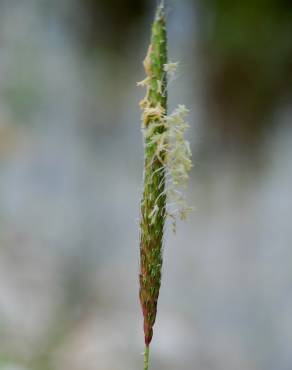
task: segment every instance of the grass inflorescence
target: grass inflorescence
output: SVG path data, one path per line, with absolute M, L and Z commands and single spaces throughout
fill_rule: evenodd
M 139 277 L 140 287 L 139 295 L 144 319 L 145 352 L 144 357 L 144 370 L 148 370 L 149 362 L 149 347 L 153 334 L 153 328 L 156 318 L 158 297 L 161 283 L 163 236 L 166 217 L 170 216 L 173 220 L 174 228 L 177 214 L 184 220 L 189 209 L 186 205 L 184 197 L 178 188 L 185 184 L 188 179 L 188 173 L 192 165 L 189 144 L 183 137 L 188 126 L 184 119 L 188 112 L 184 105 L 179 105 L 172 114 L 167 115 L 167 78 L 175 73 L 177 63 L 168 63 L 167 50 L 167 40 L 166 23 L 163 4 L 162 2 L 157 10 L 152 27 L 151 40 L 144 63 L 146 78 L 137 85 L 146 87 L 147 91 L 145 98 L 141 101 L 140 105 L 143 111 L 142 116 L 142 129 L 144 140 L 144 188 L 141 203 L 140 242 L 140 273 Z

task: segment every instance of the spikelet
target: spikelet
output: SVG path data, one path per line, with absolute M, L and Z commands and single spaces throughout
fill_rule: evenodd
M 158 297 L 161 283 L 162 255 L 163 239 L 165 221 L 167 216 L 171 217 L 175 229 L 177 214 L 183 220 L 189 211 L 180 187 L 186 185 L 189 171 L 192 166 L 190 146 L 184 138 L 185 132 L 189 125 L 184 121 L 188 111 L 184 105 L 179 105 L 172 114 L 167 115 L 167 76 L 172 77 L 179 63 L 167 63 L 167 44 L 166 23 L 162 2 L 157 11 L 152 28 L 151 42 L 144 63 L 146 78 L 136 85 L 146 87 L 147 91 L 145 98 L 139 103 L 142 110 L 142 130 L 144 141 L 145 160 L 144 165 L 144 188 L 141 203 L 140 238 L 140 273 L 139 277 L 140 287 L 139 295 L 144 319 L 145 352 L 144 357 L 144 370 L 148 369 L 149 346 L 153 335 L 153 328 L 156 318 Z

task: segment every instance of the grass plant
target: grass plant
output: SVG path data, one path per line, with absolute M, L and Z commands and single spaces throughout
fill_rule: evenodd
M 185 199 L 180 189 L 188 181 L 188 173 L 192 165 L 189 143 L 183 137 L 188 126 L 184 119 L 188 112 L 184 105 L 180 105 L 168 116 L 167 111 L 167 103 L 168 81 L 173 75 L 178 64 L 168 62 L 167 49 L 167 38 L 166 21 L 163 1 L 157 9 L 152 28 L 150 45 L 144 63 L 146 78 L 137 85 L 146 87 L 146 96 L 140 103 L 142 111 L 142 130 L 144 141 L 144 186 L 141 204 L 140 233 L 140 272 L 139 279 L 140 287 L 139 296 L 143 314 L 145 347 L 144 358 L 144 370 L 149 370 L 149 348 L 153 334 L 153 328 L 156 318 L 158 298 L 161 282 L 163 255 L 163 242 L 165 223 L 167 216 L 172 219 L 173 228 L 175 229 L 177 215 L 183 220 L 190 209 L 186 204 Z

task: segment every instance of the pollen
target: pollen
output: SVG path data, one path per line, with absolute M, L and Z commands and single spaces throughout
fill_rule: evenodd
M 179 62 L 170 62 L 166 64 L 164 64 L 163 68 L 165 72 L 169 74 L 169 76 L 173 77 L 175 74 L 178 67 Z
M 149 76 L 144 79 L 144 80 L 137 82 L 137 86 L 140 87 L 142 87 L 149 86 L 150 80 Z
M 142 120 L 145 126 L 147 126 L 150 121 L 154 121 L 161 120 L 165 113 L 165 109 L 160 105 L 162 104 L 158 104 L 154 107 L 144 107 L 144 109 L 142 115 Z

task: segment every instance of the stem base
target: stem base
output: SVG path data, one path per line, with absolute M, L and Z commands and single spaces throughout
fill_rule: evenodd
M 145 346 L 144 359 L 144 370 L 148 370 L 149 368 L 149 345 L 147 345 Z

